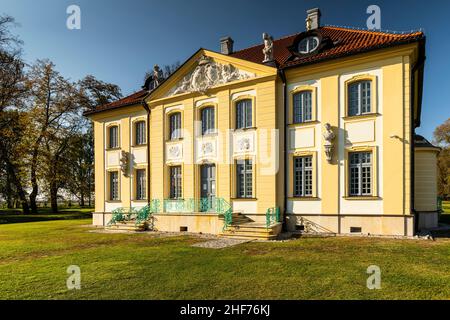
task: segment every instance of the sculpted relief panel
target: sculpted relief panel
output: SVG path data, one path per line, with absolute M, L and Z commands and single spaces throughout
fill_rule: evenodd
M 255 133 L 253 132 L 247 132 L 245 133 L 235 133 L 234 136 L 233 141 L 234 139 L 233 148 L 234 154 L 251 154 L 255 152 Z
M 174 143 L 169 143 L 167 144 L 166 145 L 166 157 L 168 162 L 181 162 L 183 159 L 183 144 L 181 143 L 172 144 Z
M 178 82 L 176 86 L 170 90 L 167 96 L 170 96 L 178 94 L 193 92 L 205 93 L 209 89 L 216 86 L 234 81 L 247 79 L 255 77 L 257 75 L 236 68 L 236 67 L 231 64 L 221 64 L 216 62 L 211 58 L 203 55 L 199 60 L 196 68 L 192 72 L 185 76 L 182 80 Z

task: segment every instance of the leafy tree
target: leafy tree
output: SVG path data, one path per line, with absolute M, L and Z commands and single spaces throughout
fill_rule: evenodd
M 55 142 L 58 135 L 58 130 L 67 130 L 66 126 L 78 112 L 77 95 L 75 86 L 69 81 L 59 74 L 52 62 L 48 60 L 38 60 L 31 68 L 28 74 L 27 84 L 30 94 L 28 101 L 28 110 L 32 123 L 32 132 L 31 136 L 33 140 L 31 150 L 30 179 L 32 190 L 30 194 L 30 205 L 33 213 L 37 213 L 37 206 L 36 199 L 39 192 L 38 180 L 39 176 L 38 166 L 40 157 L 46 152 L 44 160 L 55 161 L 48 154 L 54 152 L 51 141 Z M 52 207 L 56 203 L 54 191 L 49 193 L 52 199 Z M 72 129 L 67 129 L 70 133 Z M 45 171 L 41 173 L 45 176 Z M 60 150 L 55 152 L 59 154 Z
M 442 125 L 438 126 L 434 132 L 434 141 L 442 147 L 442 150 L 438 156 L 438 191 L 439 195 L 445 198 L 450 198 L 450 119 L 447 119 Z
M 23 178 L 25 169 L 23 158 L 25 134 L 27 127 L 23 120 L 28 118 L 22 113 L 18 111 L 22 105 L 26 92 L 24 84 L 24 64 L 21 58 L 21 41 L 14 35 L 10 31 L 11 27 L 15 25 L 14 19 L 9 16 L 0 16 L 0 138 L 0 161 L 2 168 L 0 175 L 0 179 L 1 191 L 7 200 L 8 207 L 12 207 L 13 198 L 16 194 L 20 199 L 24 213 L 29 213 L 29 208 L 26 196 L 25 188 L 26 184 Z

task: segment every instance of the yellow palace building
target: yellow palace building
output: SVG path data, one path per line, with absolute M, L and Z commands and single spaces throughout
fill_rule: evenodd
M 199 49 L 167 79 L 163 79 L 157 66 L 141 90 L 123 99 L 85 113 L 95 124 L 95 190 L 96 204 L 93 225 L 121 228 L 198 232 L 246 238 L 276 238 L 282 229 L 310 233 L 361 234 L 411 236 L 421 229 L 437 227 L 436 154 L 440 151 L 414 132 L 420 123 L 425 54 L 425 35 L 421 32 L 399 34 L 320 25 L 320 10 L 312 9 L 307 12 L 306 31 L 278 39 L 264 33 L 259 45 L 237 51 L 233 51 L 233 40 L 229 37 L 221 39 L 221 53 Z

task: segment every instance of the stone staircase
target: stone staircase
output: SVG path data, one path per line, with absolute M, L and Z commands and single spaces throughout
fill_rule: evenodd
M 276 240 L 281 232 L 282 224 L 280 223 L 275 224 L 269 227 L 267 227 L 265 223 L 261 223 L 255 222 L 240 213 L 233 213 L 233 217 L 231 226 L 230 226 L 219 235 L 227 238 L 247 240 Z
M 132 221 L 128 221 L 118 222 L 115 224 L 110 225 L 105 227 L 106 230 L 119 231 L 144 231 L 147 229 L 147 225 L 145 222 L 139 223 L 141 224 L 136 224 L 136 222 L 131 220 Z

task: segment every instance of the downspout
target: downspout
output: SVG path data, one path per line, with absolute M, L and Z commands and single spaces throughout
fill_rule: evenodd
M 287 159 L 288 155 L 286 151 L 288 130 L 287 121 L 287 91 L 286 76 L 284 70 L 280 68 L 279 74 L 283 84 L 283 113 L 284 121 L 283 126 L 284 124 L 283 137 L 283 157 L 284 165 L 283 163 L 284 175 L 284 199 L 283 230 L 287 232 L 287 221 L 286 217 L 287 211 L 288 197 L 289 181 L 287 164 L 289 159 Z
M 420 82 L 421 75 L 420 72 L 424 73 L 423 72 L 424 67 L 426 58 L 421 52 L 419 57 L 412 69 L 411 74 L 411 78 L 410 80 L 412 89 L 410 95 L 411 95 L 410 100 L 411 100 L 410 109 L 411 129 L 411 133 L 410 144 L 411 148 L 410 152 L 411 156 L 411 169 L 410 173 L 411 177 L 410 194 L 411 192 L 410 201 L 411 214 L 414 215 L 414 233 L 417 233 L 419 230 L 419 215 L 415 208 L 415 129 L 419 126 L 416 122 L 414 117 L 415 95 L 416 80 L 415 77 L 416 72 L 419 72 L 418 81 Z M 422 94 L 419 87 L 418 98 L 417 103 L 421 105 Z M 423 83 L 419 85 L 423 86 Z
M 150 185 L 151 187 L 150 178 L 150 116 L 151 112 L 149 107 L 145 100 L 144 101 L 143 99 L 142 104 L 147 113 L 147 125 L 146 132 L 147 152 L 147 201 L 150 208 L 151 203 L 150 196 Z

